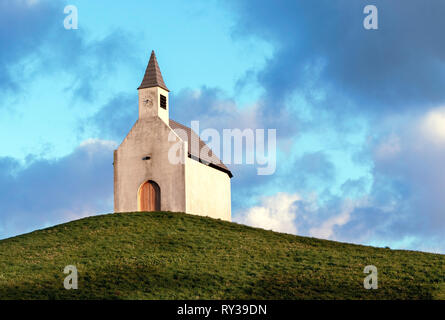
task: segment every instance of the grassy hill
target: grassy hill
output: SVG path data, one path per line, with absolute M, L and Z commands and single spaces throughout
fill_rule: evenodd
M 0 299 L 235 299 L 445 299 L 445 256 L 419 252 L 393 250 L 348 244 L 283 234 L 212 219 L 178 213 L 159 212 L 115 214 L 90 217 L 12 238 L 0 241 Z M 379 289 L 366 291 L 363 286 L 363 270 L 366 265 L 376 265 L 379 273 Z M 75 265 L 79 273 L 79 290 L 65 290 L 63 285 L 65 265 Z

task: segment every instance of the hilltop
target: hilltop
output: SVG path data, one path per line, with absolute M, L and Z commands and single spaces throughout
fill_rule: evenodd
M 445 299 L 445 255 L 369 247 L 278 233 L 214 219 L 180 213 L 163 212 L 111 214 L 89 217 L 0 241 L 0 299 Z M 374 265 L 378 267 L 379 287 L 376 291 L 363 289 L 364 269 L 365 265 Z M 78 290 L 65 290 L 63 285 L 65 265 L 75 265 L 79 273 Z

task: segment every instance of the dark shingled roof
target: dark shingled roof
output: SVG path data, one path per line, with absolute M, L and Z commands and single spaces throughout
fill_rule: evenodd
M 170 119 L 169 122 L 170 127 L 177 133 L 180 138 L 188 142 L 188 154 L 191 158 L 228 174 L 230 178 L 233 177 L 231 172 L 203 141 L 199 137 L 194 131 L 187 127 L 175 121 Z M 193 148 L 192 141 L 199 147 L 197 148 Z M 183 132 L 188 136 L 184 137 L 182 133 Z
M 138 88 L 139 89 L 154 87 L 160 87 L 168 91 L 169 91 L 165 84 L 158 64 L 154 51 L 152 51 L 147 68 L 146 69 L 144 77 L 141 84 Z

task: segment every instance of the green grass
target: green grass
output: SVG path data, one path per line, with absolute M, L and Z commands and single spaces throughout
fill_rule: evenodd
M 114 214 L 90 217 L 0 241 L 0 299 L 436 299 L 445 298 L 445 255 L 395 250 L 348 244 L 278 233 L 208 218 L 177 213 L 136 213 Z M 363 289 L 364 269 L 365 265 L 374 265 L 378 267 L 379 287 L 376 291 Z M 79 290 L 65 290 L 63 285 L 65 265 L 75 265 L 79 273 Z

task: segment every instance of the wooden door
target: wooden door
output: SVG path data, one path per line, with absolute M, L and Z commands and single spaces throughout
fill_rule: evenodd
M 158 185 L 153 181 L 148 181 L 142 185 L 139 195 L 139 204 L 140 211 L 160 211 L 160 190 Z

